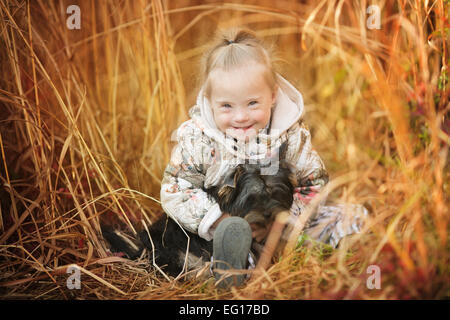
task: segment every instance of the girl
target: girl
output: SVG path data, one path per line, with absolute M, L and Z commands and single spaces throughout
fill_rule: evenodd
M 177 142 L 164 175 L 161 190 L 162 209 L 186 229 L 213 243 L 213 261 L 225 261 L 214 266 L 219 269 L 245 269 L 247 265 L 252 239 L 261 240 L 268 232 L 250 225 L 243 218 L 233 217 L 219 209 L 219 205 L 203 190 L 222 183 L 225 176 L 239 163 L 250 161 L 267 166 L 283 142 L 288 142 L 286 158 L 293 166 L 298 184 L 293 195 L 294 202 L 290 211 L 293 224 L 311 200 L 329 180 L 323 163 L 317 153 L 312 147 L 310 134 L 302 119 L 304 110 L 302 94 L 274 70 L 270 52 L 252 32 L 247 30 L 229 30 L 218 37 L 211 49 L 204 56 L 202 65 L 204 82 L 198 94 L 196 103 L 189 112 L 191 119 L 183 123 L 177 131 Z M 367 211 L 364 207 L 355 205 L 331 207 L 320 205 L 310 219 L 304 232 L 312 238 L 329 244 L 335 247 L 344 236 L 360 231 Z M 243 276 L 226 279 L 225 285 L 240 284 L 245 280 Z

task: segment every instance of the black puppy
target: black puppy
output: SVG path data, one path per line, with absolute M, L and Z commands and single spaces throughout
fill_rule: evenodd
M 187 269 L 194 269 L 211 260 L 212 252 L 212 242 L 206 240 L 193 233 L 188 232 L 184 233 L 180 226 L 172 219 L 167 216 L 158 220 L 148 228 L 150 233 L 145 230 L 138 232 L 138 239 L 133 239 L 124 233 L 106 224 L 102 224 L 101 227 L 103 237 L 110 245 L 111 252 L 121 252 L 126 254 L 132 260 L 137 259 L 145 248 L 150 252 L 149 260 L 153 263 L 153 248 L 155 248 L 155 263 L 165 272 L 170 275 L 175 277 L 180 274 L 185 263 L 188 240 L 185 234 L 188 234 L 190 238 L 187 262 Z
M 260 224 L 262 226 L 268 226 L 279 212 L 289 210 L 293 202 L 293 194 L 294 188 L 290 170 L 284 162 L 280 162 L 277 174 L 271 175 L 262 175 L 260 165 L 248 164 L 238 165 L 232 174 L 226 179 L 224 184 L 220 186 L 212 188 L 206 191 L 213 196 L 219 204 L 222 212 L 228 213 L 232 216 L 239 216 L 245 219 L 250 223 Z
M 223 184 L 206 190 L 205 191 L 218 202 L 221 210 L 233 216 L 239 216 L 245 219 L 251 224 L 267 227 L 279 212 L 290 209 L 293 201 L 294 182 L 289 166 L 283 159 L 286 148 L 284 144 L 280 149 L 280 159 L 277 173 L 273 175 L 261 175 L 261 166 L 253 164 L 239 164 L 232 173 L 226 177 Z M 102 232 L 105 239 L 110 243 L 112 251 L 126 253 L 130 259 L 136 258 L 141 254 L 143 249 L 147 248 L 151 253 L 154 246 L 155 250 L 155 263 L 172 276 L 177 276 L 183 269 L 186 257 L 187 239 L 186 235 L 176 222 L 168 217 L 159 220 L 149 228 L 153 246 L 145 230 L 139 232 L 139 241 L 132 241 L 128 238 L 113 228 L 102 225 Z M 187 232 L 190 238 L 190 242 L 188 258 L 188 269 L 193 269 L 202 265 L 206 262 L 211 260 L 212 252 L 212 241 L 207 241 L 194 234 Z

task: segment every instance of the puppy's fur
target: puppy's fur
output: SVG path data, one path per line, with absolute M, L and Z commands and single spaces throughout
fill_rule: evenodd
M 226 212 L 233 216 L 239 216 L 245 219 L 251 224 L 256 224 L 263 227 L 268 226 L 279 212 L 290 209 L 293 201 L 294 182 L 288 163 L 284 161 L 286 148 L 285 143 L 280 149 L 280 159 L 278 171 L 275 175 L 261 175 L 261 167 L 253 164 L 242 164 L 237 166 L 235 170 L 226 177 L 222 185 L 204 190 L 217 201 L 222 212 Z M 155 251 L 155 263 L 170 275 L 175 276 L 181 272 L 186 258 L 187 237 L 176 222 L 168 217 L 159 220 L 149 228 Z M 132 241 L 115 229 L 103 223 L 102 228 L 103 237 L 111 244 L 111 250 L 116 252 L 120 251 L 126 253 L 130 259 L 138 258 L 144 248 L 152 250 L 152 244 L 145 229 L 139 233 L 139 240 Z M 212 254 L 212 241 L 207 241 L 194 234 L 185 231 L 190 235 L 190 243 L 188 261 L 188 269 L 199 267 L 205 262 L 210 261 Z
M 206 191 L 214 197 L 219 204 L 222 212 L 226 212 L 233 216 L 239 216 L 245 219 L 250 223 L 255 223 L 263 226 L 267 226 L 279 212 L 290 209 L 293 201 L 293 193 L 294 189 L 290 169 L 281 162 L 277 175 L 261 175 L 261 170 L 260 166 L 251 164 L 239 165 L 232 174 L 233 180 L 233 185 L 228 184 L 218 187 L 214 187 Z

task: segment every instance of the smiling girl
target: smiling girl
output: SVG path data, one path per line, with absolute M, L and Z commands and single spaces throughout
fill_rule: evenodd
M 202 65 L 204 82 L 198 94 L 196 103 L 189 112 L 191 119 L 183 123 L 177 131 L 177 143 L 165 172 L 161 189 L 161 200 L 163 209 L 186 229 L 213 243 L 213 260 L 226 262 L 221 268 L 247 269 L 252 238 L 260 240 L 262 232 L 251 226 L 242 218 L 232 217 L 226 212 L 221 212 L 218 203 L 203 190 L 221 184 L 226 176 L 239 162 L 231 160 L 252 161 L 264 165 L 277 154 L 281 145 L 287 141 L 286 160 L 292 164 L 297 183 L 293 197 L 290 222 L 294 223 L 314 197 L 329 180 L 323 163 L 311 144 L 311 136 L 302 118 L 304 111 L 303 99 L 299 91 L 274 70 L 270 52 L 252 31 L 245 30 L 230 30 L 220 34 L 204 57 Z M 367 213 L 366 209 L 360 205 L 330 206 L 320 205 L 308 222 L 304 233 L 315 239 L 336 246 L 344 236 L 360 231 Z M 242 284 L 244 276 L 236 276 L 225 284 Z

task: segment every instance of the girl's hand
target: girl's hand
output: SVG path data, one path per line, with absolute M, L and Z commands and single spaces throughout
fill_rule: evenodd
M 211 227 L 214 229 L 217 228 L 218 224 L 224 219 L 230 217 L 231 215 L 227 213 L 223 213 L 221 217 L 215 221 Z
M 252 238 L 256 240 L 257 242 L 261 242 L 267 236 L 270 229 L 269 227 L 265 227 L 255 223 L 251 223 L 250 226 L 252 230 Z

